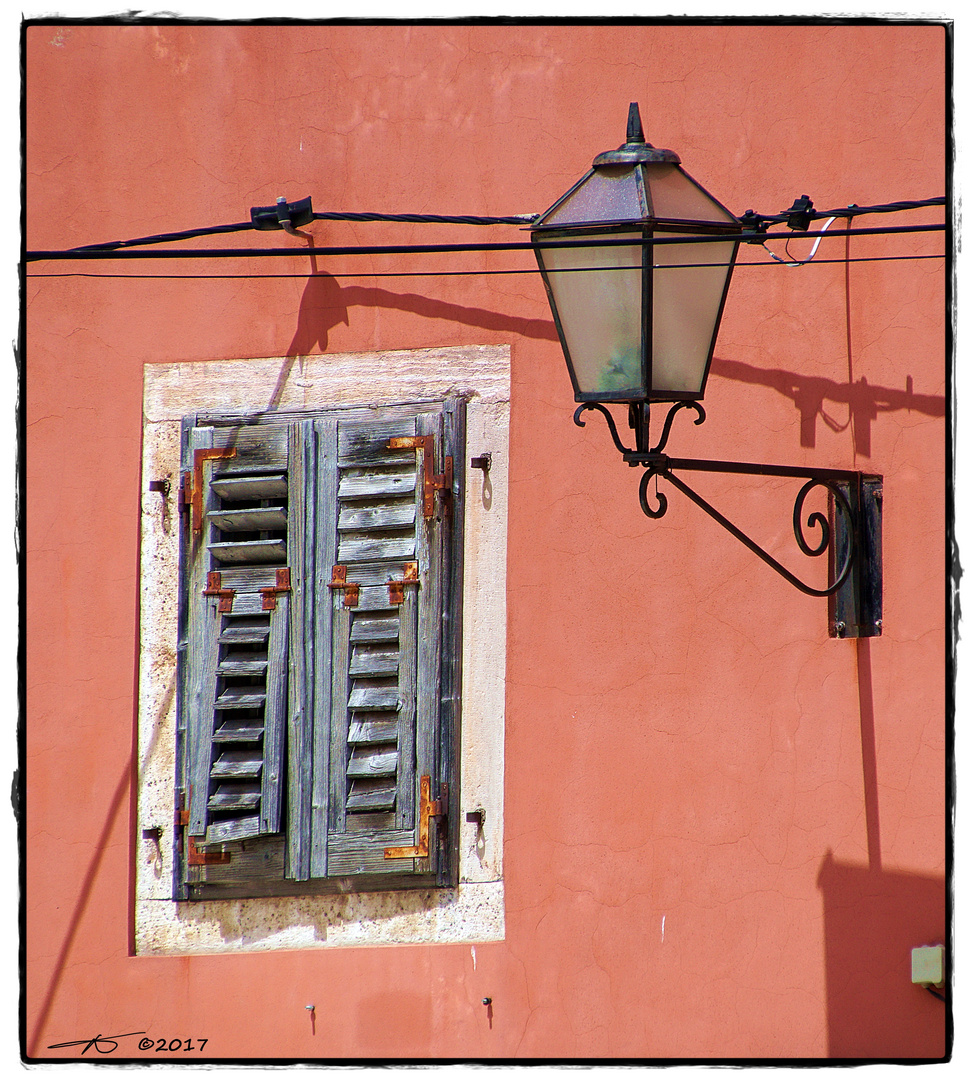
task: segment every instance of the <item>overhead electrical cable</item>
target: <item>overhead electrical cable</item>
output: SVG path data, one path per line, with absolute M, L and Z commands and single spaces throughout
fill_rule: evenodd
M 495 217 L 464 215 L 398 214 L 335 212 L 313 212 L 310 197 L 291 204 L 281 197 L 273 207 L 252 207 L 250 221 L 153 235 L 130 239 L 82 246 L 68 250 L 79 252 L 105 252 L 236 232 L 276 230 L 283 229 L 290 233 L 313 220 L 365 222 L 389 222 L 528 226 L 539 215 L 523 214 Z M 746 229 L 759 235 L 772 236 L 765 231 L 772 225 L 786 222 L 797 229 L 793 222 L 799 220 L 803 231 L 812 219 L 820 217 L 853 217 L 873 213 L 889 213 L 945 205 L 945 196 L 922 200 L 903 201 L 862 207 L 856 205 L 825 211 L 816 211 L 808 197 L 803 196 L 788 210 L 776 215 L 763 215 L 749 209 L 740 219 Z M 27 252 L 30 262 L 37 253 Z
M 206 280 L 293 279 L 306 281 L 316 275 L 305 273 L 184 274 L 90 273 L 79 271 L 52 272 L 34 272 L 27 275 L 28 279 L 71 278 L 83 278 L 122 280 Z M 367 271 L 325 273 L 331 279 L 454 277 L 482 277 L 539 274 L 538 267 L 524 269 L 453 271 Z M 813 259 L 815 265 L 905 261 L 920 261 L 946 258 L 944 253 L 918 255 L 880 256 L 857 256 L 850 258 L 835 258 Z M 689 264 L 668 264 L 655 268 L 661 270 L 686 268 L 725 267 L 722 263 L 693 263 Z M 767 267 L 776 265 L 780 259 L 739 262 L 735 264 L 736 271 L 751 267 Z M 560 272 L 579 273 L 624 269 L 616 266 L 574 268 Z M 807 259 L 786 265 L 806 265 Z
M 27 262 L 44 261 L 77 261 L 107 259 L 198 259 L 322 256 L 394 255 L 504 251 L 532 251 L 538 248 L 578 248 L 683 245 L 702 243 L 724 243 L 729 239 L 761 244 L 773 235 L 744 231 L 738 234 L 689 234 L 675 236 L 609 239 L 605 238 L 544 241 L 539 243 L 521 242 L 474 244 L 339 246 L 272 248 L 238 248 L 143 250 L 124 250 L 99 248 L 27 251 L 24 256 Z M 902 234 L 943 231 L 947 228 L 944 224 L 832 230 L 826 233 L 828 237 Z M 823 236 L 823 232 L 804 231 L 798 234 L 802 239 Z

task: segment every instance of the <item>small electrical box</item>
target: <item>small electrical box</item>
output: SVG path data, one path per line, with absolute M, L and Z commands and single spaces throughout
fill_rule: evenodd
M 924 986 L 942 986 L 944 982 L 944 947 L 940 945 L 916 947 L 912 951 L 912 983 Z

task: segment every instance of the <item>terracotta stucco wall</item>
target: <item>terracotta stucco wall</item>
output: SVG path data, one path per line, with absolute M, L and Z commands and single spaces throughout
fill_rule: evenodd
M 27 286 L 27 743 L 26 1031 L 28 1052 L 95 1034 L 146 1030 L 151 1037 L 207 1038 L 212 1057 L 941 1055 L 945 1046 L 944 1006 L 910 984 L 910 947 L 944 938 L 945 924 L 944 460 L 945 404 L 944 260 L 823 263 L 823 258 L 941 254 L 941 234 L 830 240 L 812 267 L 741 267 L 732 285 L 700 429 L 681 422 L 669 447 L 677 454 L 858 468 L 884 474 L 885 636 L 862 644 L 827 639 L 825 602 L 798 594 L 673 491 L 668 516 L 652 523 L 638 509 L 636 475 L 619 461 L 598 418 L 576 429 L 569 385 L 538 276 L 209 278 L 205 274 L 306 274 L 309 259 L 32 265 Z M 504 861 L 507 940 L 499 943 L 166 959 L 132 956 L 133 861 L 145 855 L 133 828 L 141 395 L 146 363 L 507 343 L 512 349 Z M 27 30 L 27 248 L 43 250 L 247 219 L 249 207 L 312 195 L 316 209 L 488 214 L 540 212 L 582 175 L 594 154 L 621 143 L 628 101 L 640 100 L 649 141 L 678 151 L 686 168 L 734 211 L 778 212 L 805 191 L 820 209 L 944 194 L 945 33 L 936 26 L 217 27 L 167 25 L 103 27 L 34 25 Z M 792 560 L 791 490 L 771 482 L 701 480 L 698 487 L 781 558 Z M 331 274 L 530 267 L 527 254 L 317 262 Z M 314 224 L 319 244 L 461 241 L 469 232 L 448 226 Z M 942 221 L 937 210 L 894 215 L 894 225 Z M 520 239 L 516 229 L 495 229 L 488 239 Z

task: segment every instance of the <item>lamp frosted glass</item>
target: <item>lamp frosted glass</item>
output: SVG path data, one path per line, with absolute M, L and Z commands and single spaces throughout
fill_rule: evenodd
M 702 397 L 742 227 L 737 219 L 681 168 L 678 154 L 646 144 L 636 104 L 629 110 L 628 139 L 618 150 L 598 155 L 591 170 L 532 225 L 532 237 L 577 401 L 695 400 Z

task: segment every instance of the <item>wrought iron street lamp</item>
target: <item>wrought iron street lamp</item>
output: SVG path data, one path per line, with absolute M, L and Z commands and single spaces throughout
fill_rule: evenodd
M 688 401 L 701 400 L 743 225 L 681 168 L 677 153 L 645 143 L 638 106 L 631 103 L 625 144 L 595 157 L 591 170 L 532 225 L 532 236 L 577 400 L 608 402 Z M 570 241 L 586 241 L 585 246 L 573 246 Z
M 649 502 L 649 481 L 663 476 L 802 592 L 830 598 L 830 631 L 833 636 L 872 636 L 881 633 L 881 478 L 850 471 L 668 457 L 663 451 L 679 409 L 693 409 L 698 425 L 706 418 L 701 402 L 740 241 L 765 236 L 744 232 L 744 224 L 681 168 L 679 155 L 645 142 L 638 106 L 630 104 L 626 140 L 618 149 L 597 155 L 589 172 L 531 224 L 531 235 L 578 405 L 573 420 L 583 427 L 582 412 L 596 410 L 606 418 L 614 442 L 627 464 L 644 468 L 639 491 L 642 510 L 655 519 L 667 512 L 666 496 L 657 490 Z M 829 584 L 821 589 L 804 583 L 674 474 L 678 471 L 742 473 L 804 479 L 793 506 L 793 530 L 800 550 L 807 556 L 829 555 Z M 626 404 L 636 447 L 623 446 L 609 404 Z M 830 492 L 830 513 L 813 512 L 802 522 L 805 499 L 816 486 Z M 650 404 L 670 403 L 656 445 L 650 444 Z M 807 538 L 804 527 L 817 530 L 815 542 Z

